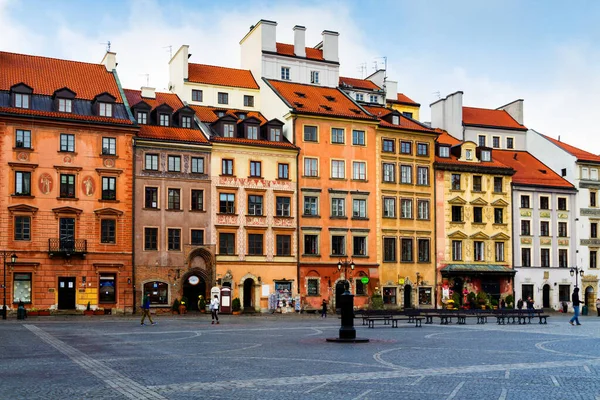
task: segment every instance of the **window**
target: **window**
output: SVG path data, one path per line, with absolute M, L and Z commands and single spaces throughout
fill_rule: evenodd
M 370 95 L 370 103 L 377 103 L 379 97 L 375 95 Z
M 356 256 L 364 256 L 366 255 L 367 247 L 367 238 L 363 236 L 354 236 L 353 239 L 353 255 Z
M 191 229 L 191 244 L 194 245 L 204 245 L 204 230 L 195 229 Z
M 288 197 L 278 197 L 280 196 L 276 197 L 276 216 L 283 217 L 289 217 L 291 214 L 291 199 Z
M 452 190 L 460 190 L 461 188 L 461 178 L 460 174 L 452 174 L 451 178 L 451 182 Z
M 332 198 L 331 201 L 331 216 L 334 217 L 345 217 L 345 199 L 343 198 Z
M 248 139 L 257 140 L 258 138 L 258 126 L 252 125 L 248 125 L 246 128 L 246 136 Z
M 311 177 L 318 177 L 317 159 L 313 158 L 305 158 L 304 161 L 304 176 Z
M 445 158 L 449 158 L 450 156 L 450 148 L 447 146 L 440 146 L 438 151 L 439 153 L 439 157 Z
M 571 300 L 571 292 L 570 285 L 559 285 L 559 302 L 570 302 Z
M 181 170 L 181 157 L 179 156 L 168 156 L 168 171 L 171 172 L 180 172 Z
M 590 238 L 597 238 L 598 236 L 598 223 L 591 223 L 590 226 Z
M 184 128 L 191 128 L 192 126 L 192 118 L 188 116 L 182 116 L 181 119 L 181 127 Z
M 16 138 L 15 147 L 18 148 L 26 148 L 30 149 L 31 147 L 31 131 L 27 130 L 16 130 Z
M 318 209 L 317 205 L 318 203 L 318 199 L 317 197 L 309 196 L 305 196 L 304 199 L 304 215 L 307 216 L 317 216 L 318 214 Z
M 478 138 L 478 143 L 480 147 L 486 147 L 486 136 L 484 135 L 479 135 Z
M 386 304 L 396 304 L 396 288 L 394 287 L 384 287 L 383 290 L 383 303 Z
M 427 156 L 428 154 L 428 144 L 424 143 L 417 143 L 417 155 L 422 156 Z
M 170 210 L 180 210 L 180 189 L 168 189 L 168 203 L 167 208 Z
M 281 129 L 279 128 L 270 128 L 269 131 L 269 140 L 272 141 L 279 142 L 282 140 Z
M 251 255 L 263 255 L 263 235 L 261 234 L 248 234 L 248 254 Z
M 203 211 L 204 209 L 203 205 L 204 191 L 202 190 L 198 190 L 192 189 L 191 194 L 191 209 L 194 211 Z
M 181 247 L 181 230 L 179 229 L 168 229 L 168 250 L 171 251 L 179 251 Z
M 401 153 L 404 154 L 412 154 L 412 142 L 402 141 L 401 142 Z
M 157 250 L 158 248 L 158 228 L 144 228 L 144 250 L 148 251 L 151 250 Z
M 145 190 L 145 200 L 144 207 L 147 208 L 154 209 L 158 208 L 158 188 L 156 187 L 146 187 Z
M 148 117 L 148 113 L 146 112 L 142 112 L 138 111 L 136 115 L 137 115 L 136 119 L 137 119 L 138 124 L 143 125 L 147 124 Z
M 417 200 L 417 208 L 418 212 L 417 219 L 422 220 L 429 220 L 429 200 Z
M 320 291 L 319 286 L 319 279 L 317 278 L 308 278 L 307 281 L 307 295 L 310 296 L 319 296 Z
M 61 134 L 60 137 L 60 151 L 65 152 L 73 152 L 75 151 L 74 146 L 75 148 L 75 136 L 72 134 Z
M 395 164 L 391 163 L 384 163 L 383 166 L 383 181 L 386 182 L 395 182 Z
M 248 198 L 248 215 L 261 216 L 263 215 L 263 196 L 255 195 L 249 195 Z
M 319 72 L 317 71 L 310 71 L 310 82 L 313 84 L 319 84 Z
M 229 159 L 222 159 L 222 175 L 233 175 L 233 160 Z
M 14 194 L 18 196 L 31 196 L 31 173 L 29 172 L 15 171 L 15 190 Z
M 542 249 L 541 250 L 541 267 L 547 268 L 550 267 L 550 249 L 544 248 Z
M 589 179 L 589 169 L 586 167 L 582 167 L 581 172 L 581 179 L 585 179 L 585 180 Z
M 28 109 L 29 107 L 30 99 L 30 95 L 28 94 L 15 93 L 15 107 L 17 108 L 21 108 Z
M 504 242 L 495 242 L 495 261 L 498 262 L 504 262 L 505 257 L 504 256 Z
M 494 223 L 497 224 L 502 224 L 504 223 L 503 218 L 503 209 L 501 208 L 495 208 L 494 211 Z
M 531 249 L 529 248 L 522 248 L 521 251 L 521 266 L 526 267 L 530 267 L 531 265 Z
M 235 233 L 219 233 L 219 255 L 235 255 Z
M 367 295 L 367 285 L 362 283 L 361 279 L 362 277 L 363 276 L 359 276 L 355 281 L 355 294 L 358 296 L 363 296 Z
M 306 234 L 308 235 L 304 235 L 304 254 L 311 255 L 317 255 L 319 254 L 318 243 L 318 235 Z
M 558 205 L 558 210 L 567 210 L 567 199 L 562 197 L 560 197 L 557 199 Z
M 543 197 L 540 197 L 540 209 L 549 209 L 549 198 L 545 196 L 541 196 Z
M 567 237 L 567 223 L 565 222 L 559 222 L 558 225 L 558 237 Z
M 335 235 L 331 237 L 332 243 L 331 250 L 332 248 L 332 255 L 344 255 L 346 254 L 345 245 L 345 236 L 339 236 Z
M 597 268 L 597 256 L 598 252 L 599 251 L 590 249 L 589 258 L 590 259 L 589 268 Z
M 395 211 L 396 203 L 396 199 L 394 198 L 384 198 L 383 211 L 383 217 L 390 218 L 395 218 L 396 216 Z
M 281 67 L 281 80 L 290 80 L 290 68 L 288 67 Z
M 466 149 L 465 152 L 465 156 L 466 160 L 472 160 L 473 158 L 472 154 L 472 150 L 470 149 Z
M 591 168 L 590 171 L 590 179 L 596 181 L 598 180 L 598 169 L 594 168 Z
M 278 179 L 289 179 L 289 164 L 283 164 L 279 163 L 278 166 Z
M 201 102 L 203 101 L 203 91 L 201 90 L 192 89 L 192 101 Z
M 279 256 L 290 256 L 291 254 L 291 236 L 289 235 L 276 235 L 276 255 Z
M 367 163 L 363 162 L 354 161 L 353 164 L 353 179 L 356 180 L 366 180 L 366 164 Z
M 412 204 L 412 199 L 401 199 L 401 213 L 400 218 L 407 219 L 412 219 L 412 208 L 413 202 Z
M 158 169 L 158 155 L 156 154 L 145 154 L 145 169 L 148 170 L 152 170 L 157 171 Z
M 259 161 L 251 161 L 250 164 L 250 176 L 253 177 L 261 177 L 262 175 L 261 166 L 261 162 Z
M 531 225 L 529 220 L 522 220 L 521 223 L 521 235 L 526 236 L 530 236 L 531 234 L 531 229 L 530 225 Z
M 540 236 L 549 236 L 549 222 L 547 221 L 541 221 L 540 224 Z
M 503 181 L 502 177 L 494 177 L 494 192 L 497 193 L 502 193 L 503 191 Z
M 359 101 L 363 101 L 364 99 L 364 94 L 360 93 L 356 93 L 356 100 Z
M 404 111 L 403 113 L 402 111 L 402 115 L 410 118 L 413 118 L 413 114 L 412 112 L 408 112 Z
M 429 239 L 419 239 L 417 240 L 418 248 L 418 262 L 429 262 L 430 260 L 430 243 Z
M 359 130 L 353 130 L 353 145 L 364 146 L 365 146 L 365 131 Z
M 474 177 L 473 175 L 473 192 L 481 192 L 482 190 L 482 176 L 475 175 Z
M 474 261 L 484 261 L 485 246 L 483 241 L 475 241 L 474 244 Z
M 194 173 L 203 174 L 204 172 L 204 158 L 191 157 L 191 172 Z
M 102 177 L 102 200 L 116 200 L 116 178 L 114 177 Z
M 492 139 L 492 144 L 493 148 L 500 148 L 500 137 L 498 136 L 493 136 Z
M 473 207 L 473 223 L 483 223 L 483 208 L 481 207 Z
M 235 129 L 235 125 L 230 123 L 224 123 L 223 126 L 223 137 L 228 138 L 233 138 L 234 136 Z
M 305 125 L 304 128 L 304 141 L 309 141 L 316 142 L 318 141 L 317 132 L 317 127 L 315 126 L 311 126 Z
M 452 206 L 452 222 L 463 222 L 462 216 L 462 212 L 463 208 L 462 206 Z
M 254 107 L 254 96 L 246 95 L 245 94 L 243 99 L 244 101 L 244 106 L 247 107 Z
M 116 155 L 116 138 L 110 138 L 104 137 L 102 140 L 102 154 L 105 155 Z
M 341 179 L 345 178 L 345 161 L 337 160 L 332 160 L 331 163 L 331 178 L 337 179 Z
M 506 148 L 509 149 L 513 149 L 514 147 L 514 139 L 509 137 L 507 137 L 506 140 Z
M 429 168 L 427 167 L 419 167 L 421 166 L 417 167 L 417 184 L 420 185 L 429 185 Z
M 365 218 L 367 217 L 366 208 L 367 201 L 364 199 L 354 199 L 353 202 L 353 218 Z
M 530 196 L 526 195 L 521 195 L 520 199 L 521 201 L 521 208 L 530 208 Z
M 13 303 L 17 303 L 21 301 L 25 303 L 31 303 L 32 297 L 32 290 L 31 273 L 14 273 L 13 278 Z
M 384 238 L 384 242 L 383 244 L 384 248 L 383 255 L 383 261 L 386 262 L 395 262 L 396 260 L 396 238 L 392 238 L 388 237 Z
M 60 174 L 60 198 L 75 198 L 75 175 L 65 174 Z
M 401 183 L 410 184 L 412 183 L 412 166 L 402 165 L 401 168 Z
M 159 115 L 159 125 L 168 127 L 170 124 L 170 115 L 168 114 L 162 113 L 160 114 Z
M 344 133 L 344 129 L 336 128 L 332 128 L 331 131 L 331 143 L 344 144 L 345 142 Z
M 219 196 L 219 212 L 223 214 L 234 214 L 235 212 L 235 194 L 231 193 L 220 193 Z
M 413 260 L 413 239 L 409 238 L 402 238 L 401 241 L 401 262 L 412 262 Z
M 482 150 L 481 153 L 481 161 L 483 161 L 487 162 L 491 161 L 491 152 L 488 150 Z
M 112 117 L 112 105 L 113 104 L 100 102 L 99 105 L 99 115 L 101 116 L 108 117 Z
M 218 92 L 218 104 L 228 104 L 228 93 L 222 92 Z
M 568 250 L 566 249 L 560 249 L 558 250 L 559 256 L 559 267 L 562 268 L 568 268 Z
M 27 216 L 16 216 L 14 219 L 14 240 L 23 241 L 27 241 L 31 239 L 31 218 Z
M 101 243 L 105 244 L 108 243 L 116 243 L 116 221 L 113 219 L 101 219 Z
M 391 152 L 391 153 L 395 152 L 395 141 L 391 139 L 383 139 L 383 146 L 382 151 L 385 152 Z
M 597 203 L 597 193 L 593 191 L 590 191 L 590 207 L 596 207 Z

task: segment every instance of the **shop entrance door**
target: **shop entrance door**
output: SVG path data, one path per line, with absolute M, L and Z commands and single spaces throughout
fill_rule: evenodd
M 543 287 L 543 308 L 549 308 L 550 306 L 550 286 L 547 284 L 546 283 Z
M 595 294 L 593 288 L 590 286 L 588 286 L 585 291 L 585 297 L 584 301 L 585 305 L 589 308 L 595 307 Z
M 205 301 L 210 302 L 210 298 L 207 298 L 206 287 L 206 283 L 204 279 L 200 276 L 192 275 L 184 282 L 183 287 L 183 293 L 186 298 L 187 296 L 188 302 L 187 307 L 188 311 L 198 311 L 198 301 L 200 295 L 204 297 Z
M 58 309 L 75 309 L 76 295 L 76 290 L 75 285 L 76 277 L 58 277 Z
M 490 281 L 486 282 L 482 282 L 482 288 L 484 292 L 490 295 L 492 299 L 494 299 L 500 303 L 500 283 L 497 281 Z
M 252 301 L 254 289 L 254 283 L 253 279 L 249 278 L 247 278 L 244 282 L 243 287 L 244 291 L 243 300 L 243 305 L 244 309 L 248 309 L 252 308 Z
M 341 296 L 345 291 L 347 286 L 348 282 L 344 280 L 345 281 L 339 281 L 336 283 L 335 290 L 335 304 L 336 310 L 340 308 Z
M 405 285 L 404 290 L 404 307 L 405 309 L 410 308 L 412 308 L 412 286 L 410 285 Z

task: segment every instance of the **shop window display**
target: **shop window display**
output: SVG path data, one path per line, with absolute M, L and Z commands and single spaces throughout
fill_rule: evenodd
M 144 284 L 144 293 L 149 293 L 150 303 L 154 305 L 168 305 L 168 284 L 163 282 L 153 281 Z
M 432 303 L 432 288 L 428 287 L 420 287 L 419 290 L 419 305 L 431 305 Z
M 99 283 L 99 303 L 115 303 L 116 301 L 115 278 L 115 274 L 100 274 Z
M 13 281 L 13 302 L 16 303 L 20 302 L 27 303 L 31 303 L 32 286 L 31 277 L 31 273 L 15 273 Z
M 387 288 L 383 288 L 383 300 L 384 304 L 396 304 L 396 288 L 394 287 L 385 287 Z

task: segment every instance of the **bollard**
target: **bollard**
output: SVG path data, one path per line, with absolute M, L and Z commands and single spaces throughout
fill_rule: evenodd
M 18 306 L 17 313 L 17 319 L 20 320 L 24 320 L 26 317 L 26 310 L 23 303 L 21 301 Z

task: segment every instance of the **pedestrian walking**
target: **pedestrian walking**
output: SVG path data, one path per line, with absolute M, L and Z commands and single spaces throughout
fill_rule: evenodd
M 534 300 L 530 297 L 528 297 L 527 302 L 527 306 L 528 314 L 531 318 L 533 316 L 534 312 Z
M 141 325 L 143 326 L 145 325 L 144 321 L 147 316 L 152 325 L 156 325 L 156 324 L 152 319 L 150 313 L 150 300 L 149 295 L 150 294 L 146 293 L 143 298 L 142 301 L 142 310 L 143 314 L 141 320 Z
M 521 311 L 523 307 L 523 300 L 520 298 L 517 303 L 517 307 L 519 311 Z
M 579 298 L 579 288 L 575 287 L 572 294 L 572 303 L 574 311 L 574 315 L 569 321 L 571 325 L 581 325 L 578 319 L 580 311 L 580 304 L 581 302 Z
M 600 298 L 598 298 L 596 302 L 596 306 L 598 315 L 599 318 L 600 316 Z
M 501 302 L 501 309 L 505 309 L 506 307 L 506 303 L 504 299 L 502 299 Z
M 326 318 L 327 316 L 327 303 L 325 299 L 323 299 L 322 302 L 322 309 L 321 316 L 322 318 Z
M 218 314 L 219 306 L 219 302 L 218 295 L 214 295 L 214 297 L 211 301 L 210 306 L 212 320 L 211 324 L 215 324 L 215 320 L 216 320 L 216 324 L 219 324 Z

